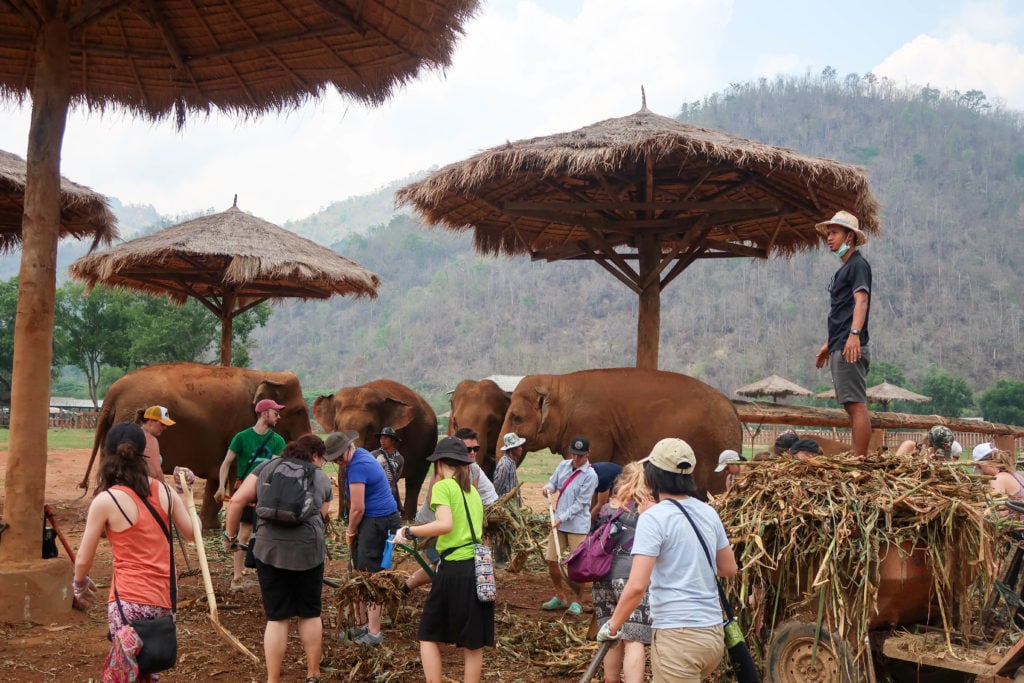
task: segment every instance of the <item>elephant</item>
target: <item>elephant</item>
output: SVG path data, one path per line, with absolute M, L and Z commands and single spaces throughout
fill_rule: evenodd
M 254 406 L 260 399 L 269 398 L 285 406 L 275 429 L 287 442 L 311 432 L 308 409 L 297 376 L 290 372 L 267 372 L 238 368 L 182 362 L 149 366 L 129 373 L 117 380 L 106 394 L 98 420 L 91 457 L 80 487 L 85 488 L 96 453 L 102 449 L 109 428 L 117 421 L 136 420 L 142 410 L 151 405 L 164 405 L 176 424 L 167 428 L 159 439 L 164 473 L 171 473 L 175 466 L 189 467 L 197 476 L 207 478 L 202 507 L 201 518 L 204 528 L 218 528 L 219 503 L 214 500 L 222 461 L 235 434 L 256 424 Z
M 411 520 L 416 514 L 420 489 L 430 466 L 426 459 L 433 452 L 438 440 L 437 418 L 433 409 L 422 397 L 410 388 L 389 379 L 377 379 L 360 386 L 340 388 L 335 394 L 316 397 L 313 406 L 314 419 L 327 431 L 356 430 L 359 434 L 358 445 L 372 451 L 380 446 L 377 435 L 385 425 L 394 428 L 401 440 L 399 447 L 405 461 L 403 476 L 406 481 L 404 507 L 404 517 Z
M 477 463 L 482 467 L 488 477 L 492 476 L 497 457 L 496 442 L 501 440 L 504 433 L 499 431 L 510 403 L 510 394 L 501 389 L 494 381 L 486 379 L 480 381 L 464 380 L 458 384 L 451 396 L 450 401 L 451 410 L 448 429 L 448 435 L 454 435 L 459 428 L 468 427 L 478 432 L 481 449 L 476 456 Z
M 720 453 L 726 449 L 740 450 L 742 446 L 742 426 L 735 407 L 725 395 L 695 378 L 673 372 L 628 368 L 586 370 L 560 375 L 527 375 L 514 391 L 500 434 L 512 431 L 526 439 L 525 447 L 528 452 L 546 448 L 564 455 L 574 435 L 585 435 L 590 441 L 592 462 L 609 461 L 623 464 L 646 457 L 660 439 L 673 436 L 686 440 L 694 450 L 697 460 L 693 478 L 701 494 L 725 491 L 725 473 L 714 473 Z

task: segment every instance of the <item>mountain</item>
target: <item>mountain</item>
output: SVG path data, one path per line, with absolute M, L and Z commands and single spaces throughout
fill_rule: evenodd
M 866 165 L 874 192 L 882 204 L 883 233 L 862 250 L 875 270 L 871 323 L 873 360 L 897 364 L 914 386 L 933 365 L 966 379 L 975 392 L 990 388 L 998 378 L 1021 377 L 1023 250 L 1020 238 L 1024 196 L 1024 141 L 1019 114 L 993 107 L 979 91 L 941 93 L 930 88 L 898 88 L 886 80 L 852 74 L 840 79 L 828 68 L 821 75 L 742 84 L 682 107 L 681 119 L 814 155 Z M 333 247 L 383 276 L 378 301 L 346 299 L 278 304 L 253 353 L 255 366 L 296 371 L 307 390 L 329 391 L 387 376 L 420 390 L 436 404 L 462 378 L 633 365 L 637 298 L 593 262 L 534 263 L 525 258 L 485 258 L 473 252 L 471 236 L 421 227 L 415 217 L 403 213 L 364 232 L 355 227 Z M 814 355 L 824 339 L 828 281 L 839 264 L 826 250 L 783 259 L 702 261 L 691 266 L 662 294 L 661 368 L 691 374 L 726 392 L 774 371 L 809 387 L 826 388 L 829 374 L 814 368 Z M 391 188 L 365 200 L 366 205 L 388 205 Z

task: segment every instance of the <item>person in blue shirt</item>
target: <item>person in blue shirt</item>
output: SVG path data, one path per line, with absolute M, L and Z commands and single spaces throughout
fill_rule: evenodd
M 598 476 L 589 462 L 590 442 L 585 436 L 574 436 L 567 448 L 570 458 L 561 462 L 542 489 L 546 497 L 558 492 L 551 524 L 552 529 L 545 556 L 556 594 L 552 599 L 542 604 L 542 608 L 549 611 L 565 609 L 567 614 L 574 616 L 582 614 L 581 598 L 582 586 L 563 580 L 559 552 L 573 551 L 586 537 L 591 526 L 590 503 L 598 482 Z M 574 595 L 574 600 L 568 603 L 565 587 L 567 582 Z
M 715 509 L 695 498 L 698 492 L 692 474 L 697 461 L 693 449 L 682 439 L 668 438 L 658 442 L 644 462 L 645 481 L 657 503 L 639 516 L 632 548 L 633 561 L 627 582 L 611 617 L 598 632 L 598 641 L 620 638 L 622 627 L 639 604 L 649 586 L 649 601 L 652 623 L 651 661 L 654 681 L 682 681 L 698 683 L 717 669 L 725 653 L 722 611 L 716 577 L 731 577 L 738 573 L 737 563 L 721 520 Z M 697 533 L 711 556 L 706 556 Z
M 355 446 L 354 432 L 330 434 L 325 441 L 329 458 L 334 457 L 336 452 L 343 451 L 337 460 L 339 467 L 345 470 L 345 483 L 349 509 L 346 541 L 350 548 L 353 564 L 356 569 L 373 573 L 381 571 L 381 564 L 388 535 L 401 526 L 401 517 L 386 474 L 382 466 L 366 449 Z M 348 632 L 349 637 L 359 644 L 378 646 L 383 642 L 381 627 L 382 605 L 366 605 L 366 622 L 359 624 Z M 362 615 L 364 610 L 359 609 L 357 614 Z

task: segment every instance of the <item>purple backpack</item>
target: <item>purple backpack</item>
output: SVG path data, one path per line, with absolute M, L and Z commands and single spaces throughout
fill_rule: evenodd
M 615 540 L 612 534 L 615 520 L 627 510 L 622 508 L 588 535 L 561 563 L 565 565 L 567 575 L 570 581 L 577 583 L 584 583 L 596 581 L 602 579 L 609 573 L 614 557 Z

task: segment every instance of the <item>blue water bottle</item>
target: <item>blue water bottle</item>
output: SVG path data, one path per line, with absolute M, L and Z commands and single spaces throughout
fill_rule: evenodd
M 392 560 L 394 544 L 394 533 L 389 533 L 386 542 L 383 553 L 381 564 L 381 569 L 390 569 L 392 566 Z

